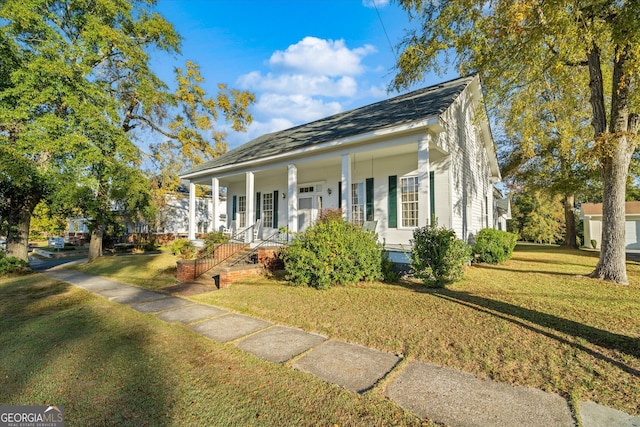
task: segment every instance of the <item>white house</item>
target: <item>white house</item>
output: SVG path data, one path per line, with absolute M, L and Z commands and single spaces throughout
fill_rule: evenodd
M 591 247 L 591 240 L 596 240 L 596 248 L 600 248 L 602 239 L 602 222 L 603 212 L 602 203 L 582 203 L 580 217 L 583 221 L 584 225 L 584 246 Z M 626 249 L 635 250 L 640 249 L 640 201 L 625 202 L 625 245 Z
M 126 234 L 151 233 L 160 236 L 164 235 L 171 239 L 175 237 L 185 237 L 189 235 L 189 196 L 186 187 L 165 195 L 165 205 L 161 207 L 154 223 L 150 224 L 143 219 L 133 220 L 125 216 L 119 217 Z M 209 195 L 195 198 L 194 233 L 203 234 L 216 230 L 215 224 L 226 221 L 226 196 L 222 190 L 215 199 Z M 80 244 L 87 242 L 90 238 L 89 219 L 85 217 L 70 217 L 68 222 L 65 241 Z M 111 208 L 115 213 L 123 211 L 115 202 Z M 218 212 L 218 216 L 223 216 L 216 221 L 213 220 L 213 212 Z
M 479 76 L 469 76 L 439 84 L 289 129 L 261 136 L 221 156 L 185 172 L 180 178 L 190 181 L 190 224 L 196 224 L 195 184 L 210 185 L 214 194 L 221 187 L 227 187 L 227 227 L 245 228 L 261 223 L 263 237 L 285 226 L 292 232 L 303 231 L 315 220 L 322 209 L 341 208 L 344 216 L 354 223 L 374 225 L 380 239 L 389 246 L 409 244 L 414 229 L 428 224 L 433 216 L 440 225 L 453 229 L 461 239 L 467 240 L 481 229 L 496 226 L 493 184 L 501 179 L 489 124 L 486 117 Z M 191 226 L 189 238 L 195 239 L 195 227 Z

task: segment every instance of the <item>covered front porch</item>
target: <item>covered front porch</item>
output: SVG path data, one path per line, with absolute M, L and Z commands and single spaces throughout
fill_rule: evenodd
M 220 194 L 220 188 L 227 188 L 226 212 L 216 212 L 220 204 L 212 203 L 212 230 L 225 230 L 234 235 L 242 233 L 244 240 L 249 243 L 273 235 L 279 230 L 285 230 L 289 233 L 303 232 L 317 219 L 323 209 L 340 209 L 344 218 L 361 226 L 366 220 L 376 225 L 375 229 L 381 242 L 391 245 L 409 245 L 414 228 L 429 224 L 434 217 L 440 225 L 451 226 L 452 216 L 450 157 L 438 143 L 434 133 L 423 128 L 421 132 L 408 133 L 391 141 L 380 136 L 376 143 L 349 144 L 348 149 L 340 144 L 320 150 L 309 149 L 278 159 L 255 160 L 247 164 L 234 164 L 216 168 L 190 178 L 189 221 L 189 239 L 195 239 L 195 188 L 197 184 L 210 186 L 213 195 Z M 226 221 L 219 220 L 221 213 L 226 214 Z

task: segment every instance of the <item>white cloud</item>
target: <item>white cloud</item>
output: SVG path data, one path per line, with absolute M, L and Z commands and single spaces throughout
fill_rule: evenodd
M 270 57 L 269 64 L 273 67 L 280 67 L 301 72 L 312 75 L 339 76 L 349 76 L 358 75 L 364 72 L 364 68 L 361 63 L 361 59 L 368 54 L 377 51 L 373 45 L 365 45 L 359 48 L 351 49 L 347 48 L 344 40 L 326 40 L 308 36 L 298 43 L 291 45 L 284 51 L 277 51 Z
M 342 108 L 341 104 L 337 102 L 326 102 L 323 100 L 300 94 L 286 95 L 271 93 L 265 93 L 259 99 L 255 107 L 256 112 L 272 118 L 285 118 L 291 122 L 296 124 L 309 122 L 341 112 Z
M 384 99 L 388 97 L 389 97 L 389 95 L 387 91 L 387 89 L 384 85 L 380 85 L 378 86 L 372 86 L 368 89 L 368 93 L 370 97 L 376 100 Z
M 363 0 L 362 3 L 364 7 L 371 8 L 378 7 L 376 8 L 381 8 L 385 7 L 389 4 L 389 0 Z
M 283 50 L 279 50 L 272 54 L 267 64 L 268 71 L 255 71 L 242 75 L 237 82 L 239 87 L 253 91 L 257 96 L 257 102 L 250 108 L 255 120 L 244 135 L 246 142 L 263 134 L 281 130 L 329 116 L 344 111 L 344 104 L 363 97 L 380 97 L 380 88 L 365 89 L 360 87 L 356 78 L 361 79 L 364 73 L 370 71 L 363 63 L 363 58 L 376 50 L 372 45 L 366 45 L 352 49 L 348 48 L 344 40 L 325 40 L 309 36 Z
M 242 87 L 253 90 L 257 90 L 285 94 L 291 94 L 316 95 L 332 97 L 349 97 L 354 95 L 357 91 L 357 82 L 353 77 L 347 76 L 332 78 L 328 76 L 324 76 L 299 74 L 284 74 L 276 75 L 269 73 L 263 76 L 260 72 L 255 71 L 240 77 L 238 82 Z

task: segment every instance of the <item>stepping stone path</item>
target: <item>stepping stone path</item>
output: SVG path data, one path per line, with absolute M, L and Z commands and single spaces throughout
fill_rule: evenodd
M 262 359 L 275 363 L 283 363 L 320 344 L 326 340 L 326 337 L 310 333 L 297 329 L 280 326 L 276 326 L 253 335 L 249 336 L 238 343 L 238 347 Z
M 558 395 L 531 388 L 513 386 L 493 381 L 479 379 L 470 374 L 415 361 L 407 366 L 387 389 L 386 396 L 400 405 L 409 409 L 421 417 L 427 417 L 445 424 L 455 426 L 459 425 L 483 427 L 488 426 L 525 426 L 537 427 L 570 426 L 574 424 L 567 402 Z M 491 407 L 492 411 L 487 411 L 486 407 Z
M 271 325 L 271 323 L 266 321 L 238 314 L 227 314 L 195 325 L 191 329 L 218 342 L 226 342 L 235 340 L 263 329 Z
M 198 304 L 183 307 L 167 311 L 157 314 L 158 318 L 167 322 L 179 322 L 187 324 L 218 316 L 224 314 L 229 313 L 225 310 L 206 305 Z
M 337 384 L 358 393 L 370 390 L 381 379 L 389 373 L 400 360 L 398 356 L 352 344 L 336 341 L 330 341 L 320 346 L 293 363 L 294 368 L 313 374 L 329 382 Z
M 313 375 L 357 393 L 365 392 L 376 387 L 385 387 L 385 396 L 400 406 L 413 412 L 418 416 L 454 427 L 463 426 L 521 427 L 532 426 L 577 426 L 566 400 L 557 395 L 526 387 L 518 387 L 478 378 L 470 374 L 420 362 L 401 363 L 401 358 L 396 355 L 336 340 L 290 327 L 278 326 L 264 320 L 233 313 L 223 309 L 131 286 L 79 272 L 55 268 L 44 271 L 49 276 L 70 283 L 111 301 L 128 305 L 137 312 L 154 314 L 161 321 L 184 323 L 192 330 L 221 343 L 233 342 L 241 349 L 263 360 L 275 363 L 288 363 L 294 368 Z M 583 427 L 640 427 L 640 418 L 590 402 L 578 402 L 578 413 Z M 391 374 L 390 380 L 382 381 Z

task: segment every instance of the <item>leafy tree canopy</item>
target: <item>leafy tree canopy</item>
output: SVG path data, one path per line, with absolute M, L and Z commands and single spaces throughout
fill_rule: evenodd
M 224 134 L 215 130 L 219 119 L 230 120 L 234 130 L 242 130 L 252 119 L 246 108 L 254 100 L 252 94 L 229 89 L 221 84 L 217 98 L 209 98 L 201 86 L 202 78 L 197 65 L 188 61 L 185 70 L 177 70 L 177 90 L 173 91 L 150 70 L 149 52 L 162 52 L 179 55 L 180 37 L 170 23 L 153 9 L 154 2 L 150 0 L 5 0 L 0 3 L 0 47 L 2 55 L 0 62 L 0 93 L 0 146 L 10 147 L 39 174 L 46 175 L 60 197 L 94 220 L 94 228 L 90 259 L 100 255 L 102 226 L 110 219 L 113 203 L 126 201 L 132 206 L 141 207 L 150 187 L 140 172 L 140 166 L 145 156 L 135 141 L 137 130 L 146 127 L 164 136 L 167 142 L 156 143 L 149 155 L 156 155 L 169 147 L 189 162 L 199 162 L 225 151 Z M 23 212 L 34 210 L 34 205 L 23 206 Z M 28 223 L 23 222 L 20 228 L 28 230 Z M 18 242 L 27 245 L 21 236 Z
M 592 276 L 622 283 L 627 282 L 624 251 L 624 193 L 631 156 L 637 144 L 640 121 L 640 93 L 637 89 L 640 77 L 640 4 L 636 1 L 588 0 L 579 2 L 530 0 L 517 1 L 419 0 L 399 0 L 400 5 L 418 22 L 417 28 L 410 30 L 401 45 L 402 51 L 397 64 L 398 71 L 392 86 L 400 89 L 419 81 L 427 70 L 440 69 L 443 58 L 445 66 L 454 62 L 462 74 L 480 71 L 487 93 L 488 104 L 495 108 L 503 102 L 517 110 L 519 101 L 528 97 L 527 92 L 532 90 L 536 99 L 545 99 L 546 82 L 554 82 L 553 91 L 561 91 L 562 108 L 570 105 L 570 96 L 574 95 L 591 107 L 588 118 L 593 131 L 593 138 L 588 148 L 592 160 L 599 168 L 603 182 L 603 204 L 604 224 L 600 260 Z M 575 133 L 566 137 L 559 147 L 570 145 Z M 562 130 L 561 121 L 546 130 Z M 565 84 L 568 78 L 575 78 L 575 86 Z M 527 127 L 517 129 L 526 139 Z M 540 104 L 536 102 L 527 108 L 535 108 Z M 528 154 L 526 142 L 522 154 Z M 561 107 L 551 111 L 562 112 Z M 543 118 L 546 124 L 551 118 Z

